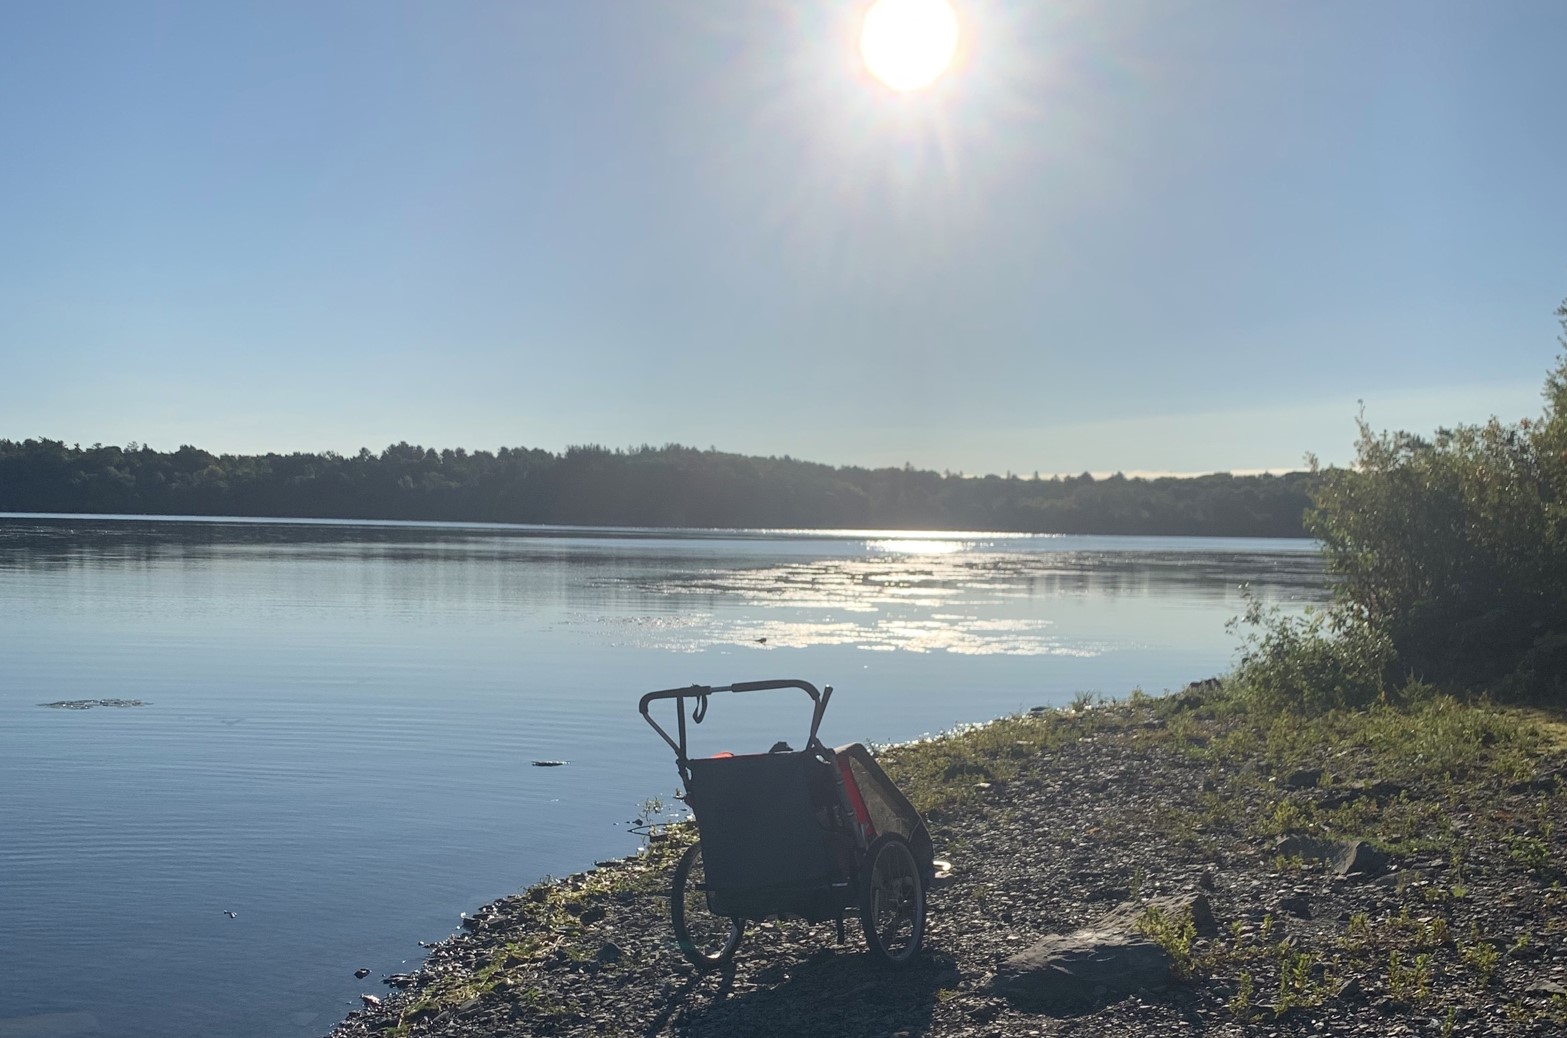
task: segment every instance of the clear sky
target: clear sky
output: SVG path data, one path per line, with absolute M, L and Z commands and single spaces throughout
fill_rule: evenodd
M 825 461 L 989 472 L 1200 471 L 1298 467 L 1305 452 L 1347 461 L 1358 398 L 1374 426 L 1411 428 L 1537 413 L 1539 388 L 1558 351 L 1553 309 L 1567 293 L 1567 3 L 1542 1 L 954 0 L 962 30 L 958 65 L 928 90 L 898 95 L 868 76 L 856 49 L 861 0 L 561 0 L 257 3 L 14 0 L 0 5 L 0 437 L 202 446 L 217 451 L 355 450 L 405 440 L 438 447 L 682 444 Z

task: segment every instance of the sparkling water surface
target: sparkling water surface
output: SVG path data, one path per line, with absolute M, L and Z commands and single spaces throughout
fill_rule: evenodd
M 891 742 L 1089 693 L 1161 692 L 1227 669 L 1237 646 L 1224 624 L 1244 608 L 1242 587 L 1290 611 L 1325 598 L 1323 571 L 1311 541 L 1045 536 L 977 533 L 608 530 L 470 525 L 0 515 L 0 1034 L 303 1038 L 325 1032 L 387 973 L 416 966 L 423 941 L 451 933 L 460 912 L 539 880 L 637 850 L 627 824 L 651 795 L 669 800 L 678 782 L 668 750 L 635 712 L 637 697 L 656 688 L 791 676 L 836 687 L 823 740 Z M 798 692 L 717 699 L 693 739 L 697 751 L 751 751 L 803 735 L 809 715 Z M 144 705 L 67 710 L 42 703 L 140 699 Z M 533 768 L 533 759 L 567 760 L 563 768 Z

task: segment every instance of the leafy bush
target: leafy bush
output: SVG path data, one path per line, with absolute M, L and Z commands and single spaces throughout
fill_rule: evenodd
M 1395 654 L 1391 642 L 1354 610 L 1342 605 L 1296 617 L 1284 617 L 1253 600 L 1240 622 L 1252 628 L 1242 660 L 1231 680 L 1231 689 L 1245 702 L 1267 711 L 1318 714 L 1337 709 L 1364 707 L 1385 698 L 1384 675 Z
M 1566 396 L 1550 401 L 1543 421 L 1506 426 L 1494 419 L 1483 426 L 1441 430 L 1429 441 L 1404 433 L 1373 434 L 1362 420 L 1355 469 L 1323 472 L 1307 527 L 1322 541 L 1330 570 L 1339 578 L 1340 603 L 1392 640 L 1401 669 L 1440 682 L 1467 686 L 1484 685 L 1514 673 L 1528 656 L 1533 671 L 1550 670 L 1563 655 L 1560 635 L 1566 631 L 1562 577 L 1567 576 L 1567 541 L 1560 524 L 1567 478 L 1567 456 L 1547 445 L 1567 424 Z M 1559 380 L 1567 366 L 1552 374 Z
M 1367 704 L 1386 696 L 1390 677 L 1408 678 L 1509 696 L 1563 697 L 1567 670 L 1567 357 L 1546 378 L 1542 418 L 1438 430 L 1430 439 L 1404 432 L 1374 432 L 1361 415 L 1354 467 L 1319 470 L 1305 527 L 1321 541 L 1328 569 L 1336 580 L 1336 602 L 1330 609 L 1298 620 L 1247 614 L 1257 627 L 1236 677 L 1242 692 L 1262 703 L 1307 712 Z M 1556 313 L 1567 333 L 1566 302 Z

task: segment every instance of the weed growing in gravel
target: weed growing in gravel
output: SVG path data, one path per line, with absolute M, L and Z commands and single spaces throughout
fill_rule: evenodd
M 1418 1005 L 1424 1002 L 1430 993 L 1431 969 L 1431 955 L 1427 953 L 1416 954 L 1411 961 L 1406 962 L 1402 953 L 1397 950 L 1389 951 L 1387 975 L 1388 994 L 1396 1001 L 1408 1005 Z
M 1245 971 L 1239 975 L 1235 994 L 1226 1004 L 1227 1008 L 1236 1019 L 1242 1022 L 1248 1022 L 1253 1014 L 1253 1001 L 1255 982 L 1251 973 Z
M 918 810 L 926 812 L 972 802 L 978 798 L 977 782 L 1006 782 L 1017 778 L 1022 763 L 1081 735 L 1093 727 L 1092 711 L 1079 716 L 1050 713 L 1011 716 L 986 724 L 961 728 L 934 739 L 911 745 L 885 748 L 878 756 L 878 761 Z
M 1460 959 L 1473 970 L 1480 987 L 1488 987 L 1494 978 L 1500 961 L 1500 953 L 1490 941 L 1481 938 L 1477 924 L 1472 924 L 1470 941 L 1459 946 Z
M 1543 835 L 1534 835 L 1520 834 L 1512 836 L 1509 843 L 1509 855 L 1520 864 L 1537 873 L 1546 873 L 1551 867 L 1550 847 L 1548 841 L 1549 827 Z
M 1139 919 L 1139 927 L 1143 933 L 1165 950 L 1170 957 L 1172 973 L 1179 978 L 1188 979 L 1195 975 L 1196 963 L 1193 954 L 1193 946 L 1196 936 L 1195 924 L 1189 912 L 1172 915 L 1150 905 Z
M 1275 1000 L 1274 1011 L 1277 1016 L 1293 1008 L 1320 1005 L 1326 996 L 1325 985 L 1313 983 L 1312 976 L 1317 961 L 1309 952 L 1294 952 L 1286 944 L 1279 945 L 1279 985 Z

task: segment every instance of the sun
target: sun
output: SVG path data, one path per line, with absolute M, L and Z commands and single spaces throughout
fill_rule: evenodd
M 957 15 L 948 0 L 876 0 L 866 12 L 860 38 L 860 50 L 868 70 L 885 85 L 899 92 L 917 90 L 931 85 L 950 67 L 957 52 L 959 29 Z

